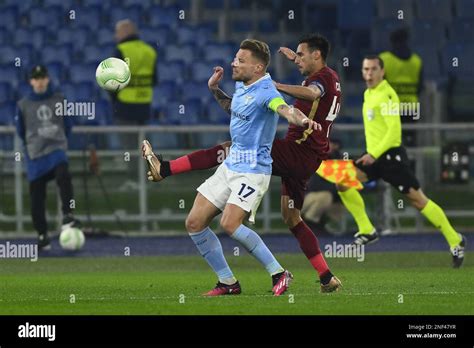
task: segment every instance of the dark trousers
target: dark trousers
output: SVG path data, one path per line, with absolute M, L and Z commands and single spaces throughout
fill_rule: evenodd
M 59 188 L 62 205 L 62 211 L 65 216 L 72 211 L 70 204 L 73 197 L 73 190 L 70 173 L 68 172 L 68 163 L 61 163 L 43 176 L 31 182 L 30 183 L 31 212 L 34 229 L 40 234 L 46 234 L 48 230 L 48 227 L 46 219 L 46 193 L 47 183 L 53 179 L 55 179 Z

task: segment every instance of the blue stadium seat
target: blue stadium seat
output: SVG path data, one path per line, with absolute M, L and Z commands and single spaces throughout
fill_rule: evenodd
M 86 117 L 87 115 L 80 116 L 75 118 L 75 124 L 82 125 L 101 125 L 99 126 L 109 125 L 111 122 L 111 108 L 110 103 L 106 100 L 99 100 L 94 103 L 94 117 Z
M 114 26 L 117 21 L 124 19 L 129 19 L 138 25 L 138 24 L 143 22 L 144 12 L 139 6 L 134 5 L 126 8 L 120 7 L 113 7 L 110 12 L 110 24 Z
M 187 125 L 196 125 L 202 123 L 204 119 L 203 113 L 203 109 L 201 100 L 197 99 L 191 99 L 193 98 L 185 100 L 183 103 L 184 109 L 184 115 L 180 119 L 180 124 Z
M 459 18 L 470 19 L 474 19 L 474 0 L 454 0 L 455 2 L 455 6 L 457 15 Z
M 166 47 L 166 60 L 170 61 L 171 60 L 181 60 L 185 62 L 186 64 L 190 64 L 194 62 L 195 60 L 195 52 L 196 48 L 195 47 L 191 45 L 181 46 L 174 45 L 170 45 Z
M 166 124 L 179 124 L 181 123 L 181 119 L 185 117 L 185 112 L 186 110 L 184 104 L 181 102 L 171 101 L 173 102 L 168 102 L 166 106 L 164 106 L 163 110 L 164 110 L 162 122 Z
M 211 101 L 207 106 L 207 108 L 205 112 L 205 115 L 209 123 L 214 124 L 229 124 L 230 120 L 230 116 L 224 111 L 220 105 L 216 102 Z
M 47 65 L 47 67 L 49 74 L 50 78 L 55 84 L 59 85 L 65 80 L 66 74 L 66 69 L 62 63 L 60 62 L 55 62 Z
M 53 31 L 55 30 L 64 24 L 63 20 L 66 13 L 61 7 L 57 6 L 51 6 L 47 8 L 41 7 L 33 7 L 28 11 L 29 23 L 30 27 L 33 28 L 39 27 L 48 28 Z
M 452 43 L 447 43 L 442 50 L 442 66 L 448 74 L 459 77 L 465 77 L 472 74 L 472 57 L 474 57 L 474 44 Z
M 103 45 L 107 44 L 107 45 L 111 44 L 115 44 L 114 33 L 113 28 L 104 27 L 104 28 L 99 29 L 96 33 L 96 41 L 95 43 L 99 45 Z
M 13 90 L 11 86 L 8 82 L 2 81 L 0 81 L 0 103 L 5 103 L 9 101 L 13 101 Z
M 198 35 L 195 27 L 187 26 L 181 26 L 176 29 L 177 44 L 181 45 L 197 43 L 196 42 Z
M 370 0 L 338 0 L 338 13 L 337 24 L 339 28 L 344 30 L 361 29 L 367 29 L 371 27 L 372 22 L 374 15 L 374 3 Z
M 175 6 L 166 7 L 156 6 L 152 6 L 149 12 L 148 17 L 148 22 L 150 26 L 154 27 L 162 25 L 165 25 L 171 28 L 177 28 L 180 22 L 179 15 L 180 8 Z
M 83 50 L 84 46 L 89 42 L 89 36 L 90 34 L 88 29 L 84 27 L 80 28 L 65 28 L 58 31 L 56 41 L 57 44 L 72 44 L 75 48 L 75 50 Z M 97 34 L 94 34 L 94 38 L 95 36 Z
M 443 22 L 438 20 L 439 21 L 416 21 L 413 25 L 413 29 L 411 33 L 411 38 L 412 46 L 415 47 L 422 44 L 430 44 L 438 48 L 444 45 L 446 41 L 446 30 L 445 26 Z
M 416 0 L 415 2 L 417 10 L 417 15 L 418 19 L 425 20 L 437 20 L 442 21 L 446 23 L 451 21 L 453 16 L 452 11 L 452 2 L 444 0 Z
M 205 82 L 209 80 L 209 78 L 212 74 L 213 70 L 213 66 L 216 66 L 210 62 L 197 62 L 191 65 L 191 76 L 194 81 L 201 82 Z
M 254 29 L 253 25 L 253 21 L 249 19 L 243 19 L 245 20 L 239 19 L 233 19 L 231 23 L 231 27 L 232 31 L 241 33 L 245 33 L 252 32 Z
M 37 58 L 37 56 L 34 47 L 30 44 L 21 44 L 23 45 L 18 45 L 15 49 L 17 56 L 17 57 L 21 59 L 21 65 L 24 66 L 29 66 L 35 62 L 36 62 Z
M 222 86 L 222 90 L 230 96 L 232 96 L 235 91 L 235 81 L 231 80 L 223 80 L 225 81 L 221 84 Z
M 15 48 L 14 46 L 3 46 L 1 47 L 0 48 L 0 64 L 8 64 L 13 65 L 15 62 L 15 58 L 18 57 L 18 53 Z
M 108 45 L 97 46 L 93 45 L 87 46 L 83 48 L 81 62 L 86 63 L 92 63 L 97 64 L 101 61 L 113 55 L 116 47 L 113 43 Z
M 384 51 L 389 50 L 391 46 L 390 43 L 390 33 L 393 31 L 404 27 L 404 23 L 398 20 L 388 19 L 379 20 L 375 21 L 371 34 L 372 38 L 372 48 L 374 52 L 380 52 Z
M 15 6 L 8 6 L 1 9 L 0 14 L 0 28 L 5 28 L 12 32 L 15 31 L 18 26 L 19 19 L 19 15 L 18 8 Z
M 6 65 L 0 67 L 0 82 L 7 82 L 11 87 L 15 88 L 19 82 L 20 78 L 20 69 L 15 67 L 12 65 Z
M 8 32 L 6 28 L 0 28 L 0 44 L 2 45 L 4 45 L 8 42 L 6 41 L 10 42 L 11 40 L 10 34 Z
M 97 64 L 93 63 L 88 63 L 90 64 L 75 64 L 71 66 L 69 72 L 70 82 L 74 83 L 89 82 L 95 82 L 95 72 L 97 68 Z
M 72 51 L 71 47 L 67 44 L 62 44 L 64 45 L 46 46 L 41 50 L 42 59 L 42 63 L 46 64 L 54 62 L 60 62 L 65 65 L 70 65 L 72 60 Z
M 124 0 L 122 3 L 124 7 L 136 6 L 140 7 L 144 10 L 150 9 L 152 1 L 150 0 Z
M 183 98 L 188 99 L 200 99 L 203 103 L 207 103 L 211 98 L 213 98 L 211 93 L 209 91 L 206 82 L 197 82 L 191 81 L 187 83 L 186 82 L 186 86 L 182 93 L 183 94 Z
M 221 10 L 225 8 L 224 7 L 225 2 L 221 0 L 204 0 L 204 7 L 207 9 L 217 9 Z
M 258 31 L 261 33 L 273 33 L 278 32 L 278 23 L 276 19 L 272 18 L 268 20 L 262 20 L 258 22 Z
M 414 11 L 413 0 L 385 0 L 377 2 L 378 12 L 378 18 L 385 19 L 398 19 L 400 9 L 403 12 L 403 21 L 411 23 L 414 18 Z
M 25 81 L 21 81 L 18 85 L 18 86 L 16 90 L 16 99 L 18 100 L 22 98 L 23 97 L 25 97 L 31 93 L 32 89 L 32 88 L 29 83 L 30 82 Z
M 181 83 L 187 78 L 186 68 L 184 63 L 180 60 L 176 61 L 159 61 L 158 59 L 157 63 L 158 77 L 160 83 L 170 81 Z
M 207 45 L 206 49 L 204 52 L 204 57 L 206 61 L 217 60 L 226 60 L 230 64 L 236 52 L 237 48 L 232 45 L 233 44 L 227 43 L 229 44 L 213 44 Z
M 474 19 L 458 19 L 451 24 L 449 28 L 450 34 L 449 33 L 450 42 L 463 43 L 474 43 L 474 38 L 472 34 L 474 31 Z M 474 0 L 473 3 L 474 5 Z
M 13 125 L 14 123 L 14 119 L 16 112 L 16 103 L 12 101 L 0 104 L 0 125 Z M 0 138 L 6 137 L 3 134 Z
M 46 30 L 38 28 L 34 30 L 27 29 L 23 28 L 17 28 L 13 33 L 13 41 L 17 45 L 28 44 L 32 44 L 36 50 L 42 49 L 44 47 L 46 34 Z
M 164 81 L 166 82 L 161 82 L 156 86 L 154 88 L 152 107 L 155 110 L 161 110 L 169 101 L 178 99 L 180 96 L 179 89 L 177 85 L 174 81 Z
M 95 100 L 96 93 L 95 85 L 90 82 L 82 82 L 77 84 L 67 83 L 60 85 L 60 90 L 68 101 L 83 101 L 90 102 Z
M 97 31 L 104 21 L 103 19 L 102 6 L 99 6 L 95 6 L 83 7 L 75 8 L 75 18 L 68 21 L 67 23 L 76 28 L 80 27 L 83 28 L 87 28 L 92 31 Z
M 47 9 L 51 7 L 59 7 L 64 11 L 68 11 L 75 8 L 76 4 L 74 0 L 44 0 L 43 3 L 43 7 Z
M 440 61 L 438 50 L 433 45 L 428 44 L 426 45 L 417 45 L 414 51 L 416 53 L 422 58 L 422 63 L 423 73 L 424 79 L 430 80 L 434 80 L 439 79 L 441 74 L 442 74 L 441 70 Z

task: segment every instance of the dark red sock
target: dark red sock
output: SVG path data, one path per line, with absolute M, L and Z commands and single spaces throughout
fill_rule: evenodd
M 220 145 L 215 146 L 215 147 L 204 150 L 199 150 L 171 161 L 169 161 L 171 175 L 177 174 L 194 170 L 199 170 L 212 168 L 220 163 L 219 160 L 225 159 L 225 153 L 223 147 Z
M 319 242 L 314 234 L 303 220 L 294 227 L 290 229 L 297 239 L 302 250 L 312 265 L 316 270 L 320 277 L 324 276 L 329 270 L 328 266 L 320 249 Z

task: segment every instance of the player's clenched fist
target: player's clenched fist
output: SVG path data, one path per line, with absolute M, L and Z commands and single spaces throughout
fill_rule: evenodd
M 214 72 L 212 76 L 210 78 L 208 82 L 208 85 L 209 89 L 217 89 L 218 87 L 219 82 L 222 80 L 224 72 L 224 70 L 221 66 L 217 66 L 215 67 L 214 68 Z

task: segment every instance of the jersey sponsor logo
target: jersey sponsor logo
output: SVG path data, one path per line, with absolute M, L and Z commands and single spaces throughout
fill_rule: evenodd
M 246 115 L 244 115 L 234 111 L 231 112 L 233 118 L 234 117 L 235 117 L 243 121 L 247 121 L 246 122 L 250 121 L 250 117 Z

